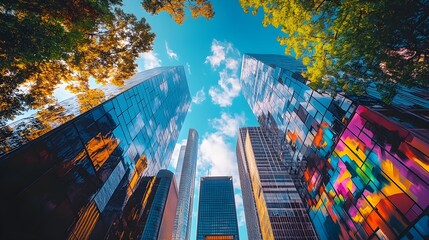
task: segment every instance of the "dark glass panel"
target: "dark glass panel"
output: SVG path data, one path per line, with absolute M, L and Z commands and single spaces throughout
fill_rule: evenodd
M 89 158 L 85 154 L 84 158 L 83 158 L 76 162 L 73 168 L 63 179 L 64 183 L 66 187 L 66 193 L 69 200 L 75 212 L 79 212 L 82 208 L 84 206 L 89 202 L 93 195 L 96 191 L 101 185 L 101 184 L 96 175 L 95 170 Z
M 107 160 L 100 168 L 97 172 L 97 174 L 102 182 L 105 182 L 110 175 L 113 171 L 118 163 L 122 160 L 122 156 L 123 152 L 121 148 L 119 147 L 117 147 L 109 156 Z
M 97 120 L 98 127 L 103 135 L 105 135 L 113 130 L 115 127 L 116 126 L 114 121 L 113 120 L 110 116 L 109 114 L 104 115 L 104 116 Z
M 102 106 L 97 106 L 99 107 L 96 107 L 92 109 L 91 108 L 91 112 L 95 121 L 96 120 L 98 119 L 106 113 L 104 112 L 106 112 Z
M 19 152 L 12 154 L 7 157 L 2 159 L 0 163 L 0 173 L 1 185 L 0 183 L 1 191 L 3 196 L 7 196 L 8 199 L 13 197 L 24 189 L 50 168 L 54 164 L 53 162 L 57 159 L 53 156 L 49 157 L 47 152 L 43 162 L 41 162 L 34 150 L 35 145 L 30 147 L 27 147 Z M 5 198 L 2 201 L 6 200 Z
M 57 158 L 61 161 L 67 161 L 71 160 L 82 151 L 83 147 L 81 140 L 76 130 L 73 125 L 69 125 L 49 136 L 48 137 L 46 143 L 48 148 L 57 153 Z
M 99 133 L 99 130 L 94 120 L 93 119 L 91 114 L 84 114 L 86 115 L 75 122 L 75 125 L 83 142 L 85 143 L 87 142 Z

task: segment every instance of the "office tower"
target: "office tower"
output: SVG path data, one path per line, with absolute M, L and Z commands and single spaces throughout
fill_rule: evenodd
M 307 206 L 309 215 L 318 234 L 321 239 L 355 238 L 360 239 L 372 238 L 409 239 L 429 238 L 429 231 L 427 226 L 429 199 L 426 195 L 429 191 L 429 127 L 427 101 L 428 89 L 401 89 L 401 93 L 394 100 L 392 105 L 383 104 L 370 86 L 367 95 L 362 96 L 339 94 L 334 97 L 311 89 L 301 74 L 305 69 L 301 63 L 287 56 L 249 54 L 243 57 L 241 80 L 243 93 L 261 125 L 275 123 L 284 135 L 276 149 L 290 148 L 291 158 L 284 157 L 285 164 L 303 200 Z
M 96 239 L 105 238 L 107 232 L 116 217 L 120 214 L 142 177 L 156 175 L 160 169 L 167 167 L 190 103 L 190 96 L 183 67 L 162 67 L 136 74 L 121 87 L 108 85 L 102 88 L 106 96 L 99 104 L 88 109 L 84 109 L 74 102 L 77 98 L 73 98 L 59 104 L 63 110 L 58 116 L 49 115 L 50 119 L 28 118 L 8 127 L 6 131 L 2 131 L 3 137 L 1 144 L 4 151 L 0 157 L 1 221 L 1 239 L 8 239 L 12 236 L 25 239 L 37 238 L 44 239 L 82 239 L 87 238 Z M 68 119 L 68 121 L 58 126 L 43 124 L 58 119 Z M 32 133 L 43 134 L 31 142 L 28 138 Z
M 198 212 L 197 233 L 197 240 L 221 239 L 224 240 L 235 240 L 239 239 L 236 209 L 235 204 L 233 184 L 231 176 L 217 176 L 215 177 L 202 177 L 200 183 L 200 188 Z
M 239 135 L 236 148 L 240 179 L 242 188 L 243 202 L 249 239 L 317 239 L 317 235 L 314 228 L 291 177 L 288 173 L 285 165 L 274 148 L 274 145 L 272 140 L 273 136 L 260 127 L 239 128 Z M 287 150 L 283 153 L 287 155 Z
M 175 181 L 174 174 L 167 170 L 160 170 L 156 176 L 152 177 L 142 177 L 136 189 L 129 199 L 126 205 L 112 223 L 106 238 L 109 239 L 155 239 L 164 240 L 171 239 L 173 231 L 174 219 L 178 198 L 178 194 Z
M 187 142 L 184 153 L 182 152 L 183 146 L 179 155 L 178 168 L 180 167 L 179 192 L 179 200 L 177 208 L 177 211 L 174 223 L 174 228 L 173 239 L 181 240 L 186 239 L 186 240 L 190 239 L 190 235 L 192 220 L 193 199 L 194 191 L 195 180 L 197 160 L 198 150 L 198 132 L 194 129 L 189 129 L 188 135 Z
M 180 181 L 182 172 L 183 163 L 186 149 L 186 144 L 182 145 L 181 145 L 177 162 L 175 175 L 177 186 L 178 189 L 180 185 Z

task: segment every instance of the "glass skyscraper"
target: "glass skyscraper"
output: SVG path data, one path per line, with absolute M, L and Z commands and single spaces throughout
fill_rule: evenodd
M 313 90 L 306 85 L 307 81 L 301 74 L 306 68 L 290 56 L 246 54 L 243 58 L 241 77 L 242 89 L 244 95 L 261 125 L 275 123 L 282 132 L 283 136 L 278 143 L 276 149 L 290 148 L 291 158 L 284 157 L 283 161 L 299 192 L 308 209 L 309 215 L 320 238 L 325 239 L 353 238 L 358 239 L 376 238 L 403 239 L 423 239 L 429 237 L 428 219 L 429 193 L 429 126 L 427 102 L 428 90 L 403 89 L 390 106 L 379 101 L 378 96 L 370 86 L 367 96 L 344 95 L 339 94 L 334 97 Z
M 175 175 L 177 186 L 178 189 L 180 185 L 180 181 L 182 172 L 183 163 L 186 149 L 186 144 L 182 145 L 181 145 L 177 162 Z
M 1 238 L 6 239 L 11 237 L 20 238 L 62 239 L 105 238 L 108 231 L 125 206 L 144 176 L 155 176 L 160 169 L 167 167 L 191 100 L 183 67 L 162 67 L 139 73 L 119 87 L 109 85 L 101 88 L 105 96 L 97 102 L 91 101 L 92 106 L 80 107 L 76 101 L 80 96 L 61 102 L 59 107 L 50 111 L 48 115 L 37 115 L 10 125 L 1 131 L 0 181 L 1 199 Z M 67 120 L 59 125 L 57 119 Z
M 156 176 L 152 177 L 143 177 L 140 181 L 136 189 L 127 202 L 126 206 L 123 209 L 115 218 L 106 236 L 106 239 L 143 239 L 164 240 L 171 239 L 173 228 L 175 212 L 177 206 L 178 196 L 176 185 L 173 173 L 167 170 L 160 170 Z M 85 227 L 83 221 L 81 227 Z
M 207 240 L 211 239 L 213 240 L 217 239 L 221 240 L 238 240 L 239 238 L 236 210 L 232 177 L 228 176 L 214 176 L 212 177 L 202 177 L 200 183 L 200 188 L 198 212 L 197 233 L 196 240 Z
M 198 132 L 194 129 L 189 129 L 186 147 L 184 152 L 182 152 L 183 146 L 179 155 L 178 167 L 180 175 L 179 186 L 179 198 L 176 217 L 174 223 L 174 228 L 173 239 L 180 240 L 190 240 L 190 235 L 192 220 L 193 199 L 195 182 L 196 170 L 198 151 Z
M 239 170 L 240 180 L 242 188 L 243 202 L 249 239 L 317 239 L 317 235 L 313 227 L 305 206 L 304 206 L 292 179 L 288 173 L 285 165 L 274 147 L 273 138 L 276 135 L 269 135 L 269 132 L 260 127 L 239 128 L 239 135 L 237 143 L 237 159 Z M 286 149 L 282 154 L 289 154 Z

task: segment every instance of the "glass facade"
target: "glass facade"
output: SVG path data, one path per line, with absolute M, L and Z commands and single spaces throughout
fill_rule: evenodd
M 53 125 L 39 124 L 50 120 L 31 117 L 9 126 L 2 133 L 0 164 L 1 213 L 2 238 L 7 239 L 11 236 L 18 238 L 38 238 L 51 239 L 70 238 L 74 239 L 91 238 L 104 238 L 114 220 L 121 212 L 144 176 L 155 176 L 160 169 L 167 167 L 191 100 L 183 67 L 164 67 L 150 70 L 137 74 L 122 86 L 106 86 L 102 88 L 106 97 L 102 102 L 85 110 L 78 107 L 74 98 L 61 102 L 63 111 L 57 117 L 69 120 L 61 125 Z M 31 140 L 32 130 L 41 136 Z
M 196 171 L 197 160 L 198 154 L 198 138 L 199 140 L 198 132 L 194 129 L 189 129 L 186 147 L 182 158 L 182 151 L 180 152 L 179 157 L 178 165 L 181 164 L 180 170 L 179 199 L 176 216 L 174 224 L 174 228 L 173 239 L 180 240 L 186 239 L 188 240 L 190 239 L 192 219 L 193 200 Z
M 284 135 L 278 145 L 291 148 L 292 158 L 284 160 L 300 194 L 306 204 L 314 226 L 321 239 L 345 239 L 349 238 L 362 239 L 372 238 L 409 239 L 423 239 L 429 237 L 428 217 L 429 167 L 429 127 L 427 103 L 427 90 L 402 89 L 391 107 L 380 102 L 372 89 L 368 89 L 368 96 L 350 96 L 338 95 L 334 97 L 311 90 L 306 84 L 306 80 L 299 74 L 305 69 L 298 61 L 286 56 L 262 55 L 244 55 L 242 67 L 241 80 L 243 93 L 260 123 L 274 121 Z
M 186 149 L 186 143 L 184 146 L 183 144 L 180 148 L 178 159 L 176 167 L 175 177 L 176 179 L 177 187 L 178 189 L 180 185 L 180 181 L 182 172 L 183 163 Z
M 238 240 L 239 238 L 236 210 L 232 177 L 202 177 L 200 184 L 199 204 L 198 209 L 197 236 L 196 240 L 215 239 L 231 239 Z
M 243 203 L 245 211 L 249 239 L 317 239 L 317 235 L 313 227 L 309 217 L 292 179 L 287 172 L 286 165 L 282 162 L 278 152 L 274 147 L 273 140 L 274 135 L 265 129 L 258 127 L 249 127 L 239 129 L 239 137 L 237 143 L 237 158 L 239 169 L 240 178 L 243 194 Z M 284 150 L 282 155 L 288 154 L 288 150 Z M 243 188 L 244 184 L 249 186 Z
M 142 230 L 141 235 L 136 238 L 145 239 L 156 239 L 163 240 L 170 239 L 172 235 L 173 231 L 174 218 L 175 210 L 177 206 L 177 192 L 173 190 L 175 185 L 174 180 L 174 174 L 167 170 L 161 170 L 157 175 L 155 185 L 154 183 L 155 191 L 152 202 L 148 202 L 149 207 L 145 207 L 149 208 L 143 231 Z
M 171 239 L 171 235 L 173 231 L 173 227 L 175 211 L 177 204 L 177 190 L 175 186 L 174 174 L 167 170 L 160 170 L 156 177 L 143 177 L 136 188 L 136 189 L 121 212 L 116 216 L 105 238 L 108 239 L 145 239 L 162 240 Z

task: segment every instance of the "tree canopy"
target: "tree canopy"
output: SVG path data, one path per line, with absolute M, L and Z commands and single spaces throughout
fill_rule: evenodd
M 183 24 L 185 17 L 185 12 L 186 8 L 190 8 L 189 9 L 193 18 L 197 18 L 198 16 L 202 16 L 207 19 L 211 19 L 214 15 L 214 11 L 212 6 L 209 0 L 143 0 L 142 3 L 143 8 L 148 12 L 152 14 L 157 14 L 162 11 L 169 13 L 174 20 L 179 24 Z
M 19 0 L 0 0 L 0 124 L 20 113 L 31 108 L 36 108 L 55 103 L 53 93 L 58 84 L 67 84 L 67 89 L 74 93 L 85 92 L 90 92 L 88 81 L 91 77 L 98 83 L 111 83 L 120 85 L 135 73 L 136 66 L 135 60 L 140 53 L 151 50 L 155 34 L 150 32 L 150 27 L 144 19 L 137 19 L 134 15 L 126 13 L 114 6 L 121 6 L 121 0 L 76 0 L 72 1 L 64 0 L 47 0 L 41 1 Z
M 279 44 L 286 45 L 285 52 L 302 59 L 307 68 L 305 75 L 310 81 L 310 87 L 334 93 L 341 92 L 363 94 L 369 84 L 375 84 L 385 102 L 391 102 L 398 86 L 429 88 L 429 0 L 383 0 L 377 1 L 363 0 L 314 0 L 310 1 L 294 0 L 239 0 L 246 14 L 250 11 L 255 14 L 262 9 L 264 13 L 263 26 L 271 25 L 280 29 L 285 34 L 278 37 Z

